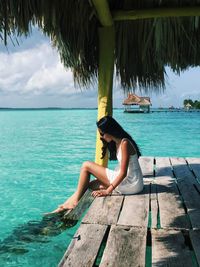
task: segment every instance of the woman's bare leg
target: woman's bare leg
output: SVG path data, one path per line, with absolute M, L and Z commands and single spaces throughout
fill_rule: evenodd
M 89 187 L 94 186 L 94 181 L 90 182 L 90 174 L 91 174 L 96 177 L 98 182 L 100 186 L 104 186 L 106 189 L 110 184 L 110 183 L 107 177 L 105 167 L 103 167 L 93 162 L 92 162 L 86 161 L 88 162 L 84 162 L 81 169 L 79 181 L 76 192 L 68 199 L 60 207 L 64 209 L 73 209 L 78 203 L 78 202 L 85 192 Z
M 45 214 L 47 215 L 53 213 L 57 213 L 66 210 L 70 210 L 74 208 L 75 208 L 78 203 L 78 202 L 85 192 L 89 187 L 94 188 L 94 186 L 98 185 L 99 182 L 99 187 L 101 188 L 105 187 L 105 188 L 109 187 L 110 183 L 107 177 L 106 172 L 106 168 L 99 165 L 93 162 L 88 161 L 83 163 L 80 173 L 79 181 L 78 184 L 77 189 L 74 194 L 55 210 L 53 212 L 47 213 Z M 94 181 L 90 182 L 90 176 L 91 174 L 96 177 L 98 182 Z

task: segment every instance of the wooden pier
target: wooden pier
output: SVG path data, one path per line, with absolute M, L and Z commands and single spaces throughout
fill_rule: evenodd
M 188 110 L 184 109 L 178 109 L 174 108 L 176 109 L 163 109 L 151 110 L 150 113 L 165 113 L 169 112 L 174 113 L 174 112 L 187 113 L 196 113 L 200 112 L 200 109 L 192 109 Z
M 110 266 L 115 267 L 156 266 L 165 266 L 184 267 L 200 266 L 200 158 L 164 158 L 140 157 L 140 163 L 143 171 L 145 187 L 142 193 L 135 195 L 125 196 L 114 194 L 112 196 L 97 198 L 92 203 L 64 256 L 59 264 L 59 267 L 65 267 L 70 266 L 75 267 Z

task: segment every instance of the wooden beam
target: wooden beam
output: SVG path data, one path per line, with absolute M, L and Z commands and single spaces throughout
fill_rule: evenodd
M 112 16 L 114 21 L 134 20 L 141 19 L 159 18 L 174 17 L 183 17 L 200 16 L 200 8 L 199 6 L 197 7 L 191 7 L 163 8 L 142 9 L 138 10 L 122 11 L 124 10 L 114 11 L 112 12 Z
M 94 6 L 97 12 L 99 21 L 100 21 L 101 25 L 107 27 L 107 26 L 111 26 L 113 25 L 113 21 L 110 11 L 109 6 L 107 0 L 92 0 Z

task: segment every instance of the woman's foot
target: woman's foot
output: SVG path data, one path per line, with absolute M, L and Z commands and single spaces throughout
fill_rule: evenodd
M 56 209 L 50 212 L 46 213 L 44 213 L 44 216 L 52 215 L 57 214 L 64 212 L 65 212 L 68 210 L 64 208 L 63 209 L 62 205 L 60 206 Z
M 77 206 L 78 202 L 74 200 L 69 200 L 69 199 L 66 201 L 61 205 L 59 207 L 65 210 L 71 210 L 75 208 Z
M 73 202 L 73 203 L 67 200 L 67 201 L 63 203 L 64 204 L 57 206 L 59 207 L 51 212 L 43 214 L 45 215 L 48 216 L 46 215 L 57 214 L 63 212 L 69 211 L 73 209 L 77 206 L 78 203 Z
M 71 197 L 67 199 L 64 203 L 58 206 L 58 208 L 57 208 L 51 212 L 47 213 L 45 213 L 45 215 L 58 214 L 64 212 L 69 211 L 73 209 L 77 206 L 78 202 L 76 199 L 76 193 L 74 193 Z

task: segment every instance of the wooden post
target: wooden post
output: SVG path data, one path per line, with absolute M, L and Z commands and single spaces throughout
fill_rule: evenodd
M 99 36 L 99 60 L 98 83 L 98 120 L 106 115 L 112 115 L 112 90 L 113 82 L 114 60 L 114 54 L 115 40 L 114 27 L 112 26 L 110 27 L 101 27 L 98 32 Z M 97 130 L 96 151 L 95 162 L 106 167 L 108 159 L 107 156 L 103 159 L 101 159 L 102 151 L 102 144 L 99 134 Z
M 112 89 L 113 81 L 114 59 L 115 38 L 114 29 L 114 25 L 112 16 L 110 12 L 109 5 L 107 0 L 91 0 L 97 13 L 98 19 L 102 26 L 98 31 L 99 41 L 99 59 L 98 82 L 98 120 L 106 115 L 112 115 Z M 102 151 L 102 144 L 99 134 L 97 130 L 96 153 L 95 162 L 106 167 L 107 165 L 108 158 L 106 154 L 105 159 L 101 159 Z

